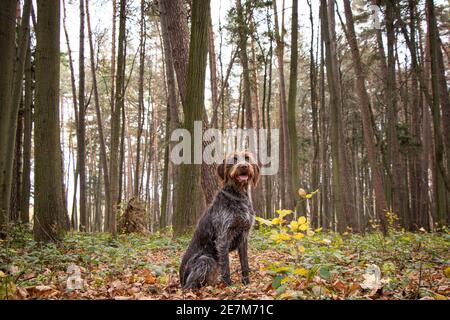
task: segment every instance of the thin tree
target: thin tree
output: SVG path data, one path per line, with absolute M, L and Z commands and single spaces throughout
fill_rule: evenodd
M 84 9 L 85 1 L 79 1 L 80 19 L 79 46 L 79 62 L 78 105 L 77 145 L 77 165 L 80 182 L 79 187 L 79 193 L 80 191 L 79 200 L 80 224 L 80 231 L 87 231 L 87 218 L 86 203 L 87 205 L 86 190 L 86 129 L 85 116 L 86 112 L 85 93 L 85 65 L 84 58 L 85 60 L 84 52 L 85 44 L 84 46 L 85 34 L 85 7 Z
M 121 111 L 123 110 L 124 100 L 124 93 L 125 81 L 124 77 L 125 61 L 125 50 L 126 14 L 126 0 L 120 0 L 120 14 L 118 46 L 117 63 L 117 76 L 115 82 L 116 86 L 115 91 L 115 100 L 114 107 L 111 118 L 111 138 L 110 161 L 110 173 L 111 195 L 111 200 L 109 204 L 110 208 L 109 209 L 110 215 L 108 218 L 108 224 L 109 230 L 115 237 L 116 231 L 116 215 L 119 198 L 119 147 L 121 128 Z
M 172 150 L 172 144 L 169 143 L 171 131 L 172 132 L 180 126 L 178 111 L 175 73 L 170 40 L 166 17 L 165 9 L 160 0 L 159 4 L 161 13 L 160 17 L 161 29 L 165 67 L 166 93 L 167 97 L 166 126 L 165 148 L 163 177 L 162 182 L 162 187 L 160 217 L 159 223 L 161 228 L 167 227 L 169 206 L 168 201 L 170 197 L 170 176 L 171 176 L 174 184 L 176 184 L 177 179 L 177 168 L 171 165 L 169 158 L 170 151 Z M 170 175 L 169 171 L 173 173 Z
M 298 152 L 298 141 L 296 125 L 297 90 L 298 76 L 298 0 L 293 0 L 292 5 L 291 39 L 291 58 L 289 85 L 287 119 L 289 149 L 290 154 L 288 154 L 289 160 L 286 165 L 290 164 L 286 171 L 287 183 L 288 201 L 288 209 L 293 209 L 294 207 L 289 207 L 296 203 L 294 199 L 295 189 L 299 187 Z M 300 202 L 295 207 L 297 212 L 300 212 Z
M 144 80 L 145 60 L 146 40 L 146 36 L 145 1 L 141 0 L 141 10 L 140 33 L 140 47 L 139 70 L 139 86 L 138 121 L 138 126 L 136 140 L 136 157 L 135 172 L 133 192 L 135 197 L 139 197 L 139 176 L 140 172 L 141 152 L 141 139 L 143 130 L 144 120 Z
M 102 168 L 103 178 L 105 197 L 105 203 L 107 204 L 105 207 L 105 216 L 106 218 L 110 216 L 110 208 L 109 204 L 111 200 L 108 161 L 106 151 L 106 146 L 104 134 L 103 129 L 103 124 L 99 96 L 97 81 L 96 68 L 95 63 L 93 38 L 92 33 L 89 6 L 89 0 L 86 0 L 86 12 L 88 32 L 90 51 L 90 59 L 94 96 L 94 101 L 99 137 L 98 137 L 100 144 L 100 160 Z M 101 201 L 97 198 L 97 202 Z
M 29 223 L 30 221 L 29 213 L 30 201 L 30 193 L 31 181 L 30 177 L 31 169 L 31 160 L 32 138 L 33 118 L 32 120 L 33 94 L 33 72 L 31 58 L 31 50 L 30 41 L 29 41 L 25 65 L 25 84 L 24 107 L 23 111 L 24 125 L 23 155 L 22 170 L 21 193 L 20 216 L 20 221 L 23 223 Z

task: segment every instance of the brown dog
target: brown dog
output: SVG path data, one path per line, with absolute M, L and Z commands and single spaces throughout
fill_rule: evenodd
M 214 284 L 219 274 L 226 285 L 231 285 L 231 278 L 229 264 L 229 252 L 238 250 L 240 259 L 243 284 L 249 284 L 249 269 L 247 248 L 249 232 L 254 222 L 254 213 L 248 190 L 250 183 L 255 187 L 260 178 L 260 170 L 252 155 L 248 152 L 241 152 L 228 155 L 222 164 L 218 166 L 217 170 L 222 186 L 209 208 L 204 212 L 199 221 L 193 237 L 180 265 L 180 281 L 183 289 L 196 289 L 208 284 Z

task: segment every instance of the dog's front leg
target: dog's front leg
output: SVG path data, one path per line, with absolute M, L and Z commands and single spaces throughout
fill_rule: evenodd
M 230 242 L 225 237 L 221 239 L 220 239 L 217 246 L 218 251 L 219 265 L 221 270 L 221 274 L 223 282 L 228 286 L 231 285 L 231 279 L 229 263 L 229 252 Z
M 242 282 L 246 285 L 250 283 L 249 277 L 249 273 L 248 252 L 248 246 L 247 235 L 243 235 L 239 245 L 238 250 L 240 260 L 242 275 Z

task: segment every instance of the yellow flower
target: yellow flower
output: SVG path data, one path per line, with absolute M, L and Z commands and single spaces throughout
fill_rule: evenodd
M 283 221 L 283 219 L 279 217 L 277 218 L 272 219 L 271 223 L 275 225 L 281 224 Z
M 317 233 L 321 232 L 322 231 L 322 227 L 318 228 L 314 231 Z
M 305 252 L 305 250 L 304 246 L 298 246 L 298 251 L 301 253 Z
M 303 238 L 304 238 L 304 234 L 300 233 L 296 233 L 293 237 L 295 238 L 293 239 L 299 240 Z
M 262 224 L 264 224 L 270 226 L 272 225 L 272 222 L 269 220 L 267 220 L 263 218 L 259 217 L 255 217 L 256 221 L 257 221 Z
M 306 276 L 310 273 L 309 272 L 307 269 L 303 268 L 298 268 L 294 270 L 294 273 L 295 275 Z
M 302 216 L 298 218 L 298 224 L 300 225 L 305 224 L 307 223 L 307 219 L 303 216 Z
M 303 224 L 299 226 L 299 230 L 302 231 L 306 231 L 308 229 L 308 225 L 307 224 Z
M 289 282 L 290 280 L 290 278 L 288 277 L 284 278 L 283 278 L 280 283 L 280 284 L 284 284 Z
M 291 238 L 292 237 L 288 234 L 284 233 L 280 233 L 280 240 L 290 240 Z
M 283 267 L 279 267 L 274 270 L 274 272 L 279 273 L 285 273 L 291 270 L 289 269 L 291 268 L 284 266 Z
M 299 226 L 298 227 L 298 222 L 296 221 L 292 221 L 289 226 L 292 231 L 297 231 Z
M 276 213 L 282 218 L 288 215 L 293 213 L 293 211 L 291 210 L 277 210 Z
M 308 230 L 307 232 L 307 236 L 311 237 L 312 236 L 316 233 L 315 232 L 311 230 Z
M 275 233 L 270 236 L 270 240 L 271 239 L 278 242 L 289 240 L 290 240 L 291 236 L 285 233 Z

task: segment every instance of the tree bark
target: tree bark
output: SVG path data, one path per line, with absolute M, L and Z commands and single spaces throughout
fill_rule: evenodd
M 36 81 L 35 144 L 35 183 L 34 212 L 34 234 L 35 240 L 40 242 L 57 241 L 69 227 L 69 221 L 64 201 L 62 159 L 60 136 L 59 101 L 60 51 L 59 47 L 60 41 L 60 3 L 37 0 L 38 16 L 36 35 Z
M 85 113 L 86 109 L 85 96 L 85 81 L 84 44 L 85 34 L 84 30 L 85 26 L 85 14 L 84 1 L 81 0 L 79 6 L 80 13 L 79 54 L 79 65 L 78 108 L 77 145 L 77 158 L 79 178 L 79 193 L 80 191 L 79 200 L 80 224 L 80 231 L 83 232 L 87 231 L 87 218 L 86 203 L 87 205 L 86 190 L 86 134 Z
M 182 0 L 168 0 L 160 2 L 160 8 L 162 16 L 166 19 L 167 26 L 171 44 L 172 54 L 177 80 L 179 92 L 182 102 L 184 111 L 186 114 L 187 84 L 187 79 L 189 52 L 189 35 L 187 13 Z
M 438 32 L 437 28 L 434 4 L 433 0 L 426 0 L 426 6 L 428 13 L 427 25 L 429 32 L 429 42 L 431 66 L 431 78 L 432 100 L 432 109 L 434 136 L 434 154 L 436 163 L 435 168 L 435 175 L 436 179 L 434 187 L 435 190 L 437 222 L 440 225 L 445 225 L 447 219 L 446 206 L 447 206 L 446 199 L 448 192 L 445 188 L 445 174 L 443 166 L 443 156 L 444 148 L 442 138 L 440 101 L 439 74 L 438 52 L 439 48 L 438 41 Z
M 287 154 L 289 160 L 286 164 L 291 166 L 286 169 L 287 185 L 288 198 L 287 209 L 294 209 L 295 207 L 297 213 L 301 214 L 301 202 L 294 201 L 297 199 L 295 190 L 299 188 L 298 151 L 298 141 L 296 125 L 297 88 L 298 76 L 298 0 L 293 0 L 292 11 L 291 36 L 291 59 L 289 86 L 288 107 L 287 116 L 288 138 L 290 154 Z
M 170 194 L 170 183 L 169 172 L 172 168 L 172 176 L 175 185 L 177 182 L 177 168 L 171 165 L 169 155 L 173 146 L 170 142 L 170 135 L 172 131 L 180 127 L 180 123 L 178 113 L 177 97 L 173 59 L 172 58 L 172 52 L 168 28 L 166 18 L 166 14 L 162 14 L 164 9 L 161 2 L 159 2 L 161 13 L 161 17 L 160 17 L 165 65 L 165 73 L 167 92 L 167 106 L 166 117 L 167 121 L 166 142 L 164 160 L 164 169 L 163 173 L 160 218 L 160 228 L 166 228 L 168 221 L 168 212 L 169 210 L 168 201 Z
M 287 120 L 287 109 L 286 90 L 284 70 L 284 37 L 285 33 L 284 24 L 284 0 L 283 1 L 281 31 L 280 31 L 277 7 L 276 1 L 273 1 L 273 7 L 275 27 L 275 35 L 276 47 L 275 51 L 278 64 L 279 91 L 280 99 L 279 103 L 280 107 L 279 113 L 280 117 L 280 171 L 281 169 L 279 182 L 281 190 L 280 192 L 281 200 L 281 207 L 287 209 L 293 209 L 294 203 L 289 200 L 293 200 L 293 195 L 289 194 L 289 178 L 287 170 L 291 167 L 290 161 L 290 149 Z
M 24 108 L 23 112 L 24 116 L 24 129 L 23 152 L 22 174 L 21 189 L 20 219 L 21 223 L 29 223 L 30 221 L 29 215 L 30 199 L 30 190 L 31 182 L 30 178 L 31 168 L 31 159 L 32 137 L 32 130 L 33 124 L 32 115 L 33 101 L 32 103 L 33 95 L 33 73 L 31 61 L 31 52 L 30 41 L 29 43 L 25 65 L 25 87 Z
M 204 111 L 204 93 L 206 68 L 208 45 L 208 24 L 210 5 L 210 1 L 200 0 L 193 0 L 192 11 L 192 23 L 189 56 L 186 109 L 184 119 L 183 128 L 189 131 L 192 138 L 194 135 L 194 121 L 203 121 Z M 204 199 L 202 199 L 201 180 L 201 165 L 195 164 L 182 164 L 180 167 L 180 186 L 177 201 L 175 208 L 173 225 L 174 229 L 174 236 L 178 236 L 194 226 L 197 219 L 200 213 L 200 209 L 204 206 Z M 194 155 L 191 149 L 191 160 Z
M 0 63 L 5 64 L 4 74 L 2 69 L 2 78 L 1 82 L 6 81 L 10 83 L 0 83 L 0 95 L 4 96 L 0 102 L 1 109 L 0 126 L 4 132 L 1 132 L 0 145 L 0 233 L 4 222 L 8 221 L 7 215 L 10 213 L 10 206 L 12 183 L 14 158 L 16 143 L 16 134 L 18 119 L 19 109 L 22 93 L 23 76 L 24 72 L 26 55 L 28 49 L 29 35 L 29 21 L 31 9 L 31 0 L 27 0 L 24 4 L 23 16 L 19 30 L 18 41 L 17 59 L 15 61 L 11 52 L 15 47 L 14 38 L 16 10 L 18 3 L 8 1 L 2 5 L 2 11 L 0 11 L 1 20 L 5 21 L 0 26 L 2 33 L 0 40 L 0 44 L 5 52 L 0 57 Z M 11 71 L 6 65 L 14 66 Z M 5 218 L 1 218 L 4 214 Z
M 110 209 L 109 204 L 111 200 L 108 161 L 106 151 L 106 146 L 103 128 L 102 114 L 101 113 L 99 97 L 97 81 L 96 70 L 94 52 L 94 47 L 92 34 L 89 7 L 89 0 L 86 0 L 86 11 L 88 31 L 90 50 L 90 57 L 92 77 L 93 84 L 94 98 L 94 102 L 99 136 L 100 148 L 100 160 L 102 167 L 103 178 L 105 197 L 105 219 L 110 216 Z
M 116 215 L 119 198 L 119 165 L 120 167 L 119 155 L 120 141 L 121 113 L 124 103 L 124 99 L 123 95 L 124 91 L 124 79 L 125 57 L 125 52 L 124 48 L 125 44 L 126 20 L 126 0 L 120 0 L 120 14 L 118 47 L 117 62 L 117 75 L 116 80 L 114 111 L 113 109 L 111 120 L 111 138 L 110 161 L 110 167 L 111 201 L 109 205 L 110 216 L 108 218 L 108 224 L 109 230 L 115 237 L 116 233 Z
M 376 152 L 375 135 L 375 131 L 372 124 L 369 98 L 365 84 L 366 81 L 355 32 L 350 0 L 344 0 L 344 6 L 347 25 L 347 39 L 351 49 L 353 65 L 356 75 L 356 86 L 359 103 L 358 103 L 361 113 L 363 125 L 364 140 L 370 166 L 374 183 L 375 196 L 377 217 L 380 219 L 383 233 L 387 234 L 387 226 L 385 212 L 388 208 L 383 186 L 382 173 L 381 165 L 378 160 Z

